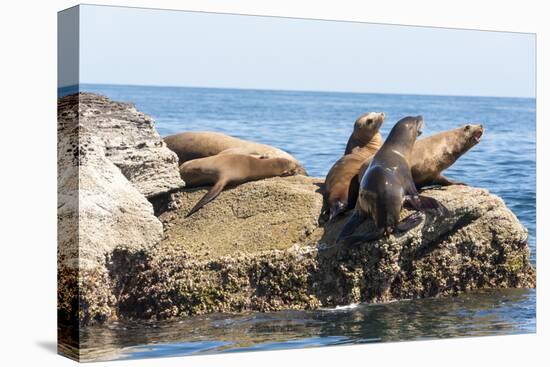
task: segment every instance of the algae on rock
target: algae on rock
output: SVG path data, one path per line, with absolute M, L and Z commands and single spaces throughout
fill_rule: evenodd
M 121 307 L 126 317 L 169 318 L 203 313 L 254 310 L 260 311 L 327 307 L 358 302 L 379 302 L 420 297 L 447 295 L 480 288 L 535 287 L 535 274 L 529 260 L 526 230 L 500 198 L 483 189 L 461 186 L 427 190 L 423 194 L 439 199 L 450 210 L 446 218 L 437 218 L 428 213 L 420 226 L 403 235 L 334 251 L 318 251 L 323 247 L 331 245 L 347 217 L 320 224 L 322 197 L 319 191 L 320 179 L 296 176 L 287 178 L 273 178 L 244 184 L 224 192 L 195 215 L 185 219 L 186 212 L 203 193 L 202 189 L 182 191 L 174 195 L 176 206 L 160 215 L 165 227 L 165 237 L 148 255 L 147 266 L 126 285 Z M 372 223 L 367 222 L 358 228 L 357 232 L 366 231 Z M 234 237 L 241 238 L 241 245 L 235 245 Z

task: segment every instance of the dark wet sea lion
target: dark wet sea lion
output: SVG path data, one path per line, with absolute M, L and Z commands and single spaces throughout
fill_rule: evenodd
M 280 176 L 288 176 L 297 174 L 299 167 L 297 163 L 291 160 L 284 158 L 260 158 L 246 154 L 235 154 L 229 153 L 191 160 L 180 165 L 180 173 L 182 178 L 186 183 L 187 187 L 192 187 L 213 185 L 210 189 L 196 204 L 186 216 L 190 216 L 201 208 L 206 204 L 216 198 L 223 189 L 228 185 L 233 185 L 265 178 Z
M 297 159 L 290 154 L 280 149 L 268 145 L 245 140 L 233 137 L 219 132 L 197 131 L 190 131 L 164 137 L 164 141 L 169 149 L 175 152 L 178 157 L 180 165 L 193 159 L 210 157 L 224 152 L 232 154 L 248 154 L 263 158 L 284 158 L 296 162 L 299 167 L 297 173 L 307 175 L 306 171 Z
M 418 189 L 426 186 L 437 185 L 445 186 L 464 183 L 451 180 L 443 175 L 442 172 L 453 164 L 465 153 L 479 142 L 483 134 L 484 130 L 482 125 L 467 124 L 459 128 L 438 133 L 417 141 L 414 146 L 412 153 L 412 160 L 411 171 L 415 184 Z M 358 178 L 362 177 L 368 166 L 371 160 L 366 160 L 361 167 Z
M 384 113 L 372 112 L 368 112 L 357 119 L 354 124 L 354 128 L 352 133 L 348 140 L 344 154 L 350 154 L 354 148 L 359 147 L 363 147 L 367 145 L 370 141 L 374 135 L 372 127 L 373 125 L 377 125 L 381 126 L 383 122 L 385 117 Z
M 432 198 L 420 196 L 413 181 L 410 166 L 412 150 L 417 137 L 421 134 L 423 123 L 422 116 L 403 118 L 393 127 L 388 137 L 380 149 L 374 156 L 361 181 L 357 203 L 353 214 L 343 228 L 338 237 L 337 242 L 343 241 L 348 244 L 359 242 L 365 242 L 377 239 L 384 235 L 389 235 L 395 232 L 405 232 L 420 224 L 422 217 L 419 211 L 429 209 L 436 209 L 442 212 L 445 210 L 442 204 Z M 352 236 L 353 231 L 368 217 L 372 218 L 376 228 L 373 232 L 360 236 Z M 400 214 L 405 203 L 417 211 L 400 222 Z

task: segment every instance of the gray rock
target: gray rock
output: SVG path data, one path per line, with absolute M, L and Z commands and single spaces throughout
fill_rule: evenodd
M 166 145 L 157 132 L 152 118 L 136 110 L 134 104 L 115 102 L 106 97 L 91 93 L 80 93 L 77 95 L 79 100 L 78 109 L 79 123 L 103 141 L 105 148 L 105 155 L 110 160 L 120 169 L 122 173 L 140 192 L 148 198 L 183 187 L 184 183 L 179 174 L 177 157 Z M 62 111 L 58 117 L 63 121 L 65 111 Z M 63 98 L 68 100 L 77 97 L 73 95 Z M 61 99 L 60 106 L 65 102 Z M 71 111 L 73 115 L 75 111 Z
M 58 124 L 58 273 L 59 277 L 58 298 L 67 318 L 76 318 L 75 313 L 85 314 L 87 318 L 95 318 L 104 319 L 114 313 L 112 309 L 115 300 L 107 267 L 113 251 L 124 251 L 131 253 L 143 251 L 159 242 L 163 235 L 162 223 L 154 215 L 152 205 L 138 189 L 123 175 L 121 171 L 111 160 L 106 158 L 104 140 L 87 126 L 82 126 L 76 116 L 78 101 L 74 100 L 60 105 L 62 114 L 67 112 Z

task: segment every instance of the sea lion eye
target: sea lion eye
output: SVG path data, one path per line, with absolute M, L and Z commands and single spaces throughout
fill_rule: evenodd
M 465 128 L 466 131 L 470 130 L 470 125 L 466 125 Z

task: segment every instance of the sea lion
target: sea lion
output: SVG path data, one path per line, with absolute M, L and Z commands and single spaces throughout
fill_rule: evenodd
M 370 241 L 377 239 L 384 235 L 387 236 L 395 232 L 405 232 L 417 226 L 422 221 L 421 211 L 429 209 L 437 209 L 440 213 L 447 209 L 435 199 L 419 195 L 412 178 L 410 166 L 412 150 L 417 137 L 422 132 L 423 122 L 422 116 L 411 117 L 409 116 L 402 119 L 396 123 L 385 142 L 374 156 L 367 170 L 361 180 L 359 193 L 354 212 L 342 229 L 338 237 L 337 242 L 343 241 L 348 244 Z M 360 236 L 352 236 L 354 230 L 368 217 L 372 217 L 376 229 L 368 234 Z M 405 203 L 417 211 L 400 222 L 400 213 Z
M 231 153 L 196 159 L 188 161 L 180 165 L 180 173 L 182 178 L 186 183 L 186 187 L 195 187 L 200 186 L 213 185 L 210 189 L 196 204 L 186 216 L 190 216 L 201 208 L 206 204 L 216 198 L 226 185 L 237 184 L 277 176 L 288 176 L 297 174 L 300 168 L 296 162 L 285 158 L 260 158 L 246 154 L 237 154 Z
M 232 154 L 248 154 L 263 158 L 285 158 L 298 164 L 298 174 L 308 175 L 306 171 L 296 158 L 282 150 L 268 145 L 245 140 L 230 136 L 219 132 L 197 131 L 190 131 L 164 137 L 164 141 L 169 149 L 175 152 L 178 157 L 180 165 L 193 159 L 209 157 L 224 152 Z
M 414 146 L 412 153 L 412 158 L 411 173 L 417 189 L 427 186 L 437 185 L 444 186 L 458 184 L 464 185 L 464 183 L 458 181 L 454 181 L 444 176 L 442 172 L 453 164 L 465 153 L 479 142 L 484 132 L 483 125 L 467 124 L 459 128 L 438 133 L 417 141 Z M 371 159 L 367 159 L 362 165 L 358 176 L 359 180 L 367 169 Z
M 458 181 L 454 181 L 444 176 L 442 172 L 453 164 L 465 153 L 479 142 L 483 134 L 484 130 L 482 125 L 467 124 L 465 126 L 455 129 L 438 133 L 420 140 L 416 142 L 413 150 L 411 171 L 416 187 L 421 188 L 425 186 L 437 185 L 444 186 L 456 184 L 465 184 Z
M 359 122 L 356 122 L 354 132 L 350 138 L 348 145 L 354 140 L 356 143 L 360 140 L 363 145 L 354 147 L 351 153 L 345 155 L 338 160 L 331 168 L 326 176 L 324 190 L 324 197 L 326 205 L 329 211 L 329 221 L 341 213 L 354 206 L 356 198 L 353 198 L 352 202 L 348 201 L 349 197 L 350 185 L 356 181 L 356 177 L 364 160 L 373 156 L 382 145 L 382 137 L 379 130 L 384 121 L 384 113 L 368 113 L 356 121 L 360 121 L 360 128 L 357 128 Z M 371 116 L 367 119 L 363 117 Z
M 357 119 L 354 124 L 354 128 L 352 133 L 348 140 L 344 154 L 350 154 L 355 147 L 363 147 L 369 143 L 373 136 L 372 129 L 373 124 L 378 124 L 381 126 L 383 122 L 385 117 L 384 113 L 368 112 Z

